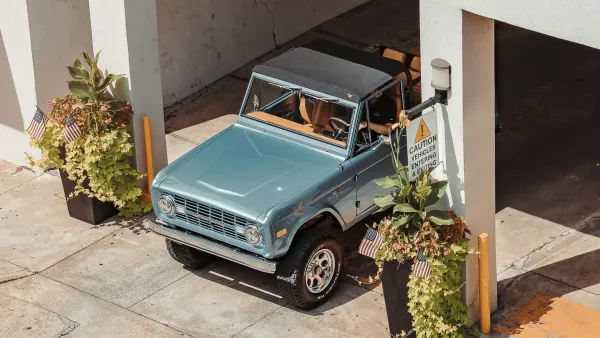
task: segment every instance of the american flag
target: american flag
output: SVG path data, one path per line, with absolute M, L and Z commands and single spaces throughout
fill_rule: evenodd
M 65 139 L 67 143 L 70 143 L 77 139 L 82 133 L 80 129 L 75 122 L 75 121 L 71 115 L 68 115 L 68 116 L 65 127 L 63 132 Z
M 369 227 L 362 240 L 359 247 L 358 253 L 372 258 L 375 258 L 377 252 L 381 246 L 383 241 L 383 237 L 379 233 L 378 231 L 370 227 Z
M 49 120 L 47 116 L 41 111 L 39 107 L 38 107 L 30 124 L 26 131 L 29 135 L 38 140 L 42 140 L 41 139 L 46 129 L 47 124 Z
M 417 257 L 415 262 L 413 266 L 413 273 L 416 277 L 429 278 L 431 277 L 432 271 L 430 266 L 425 256 L 421 250 L 419 250 L 417 254 Z

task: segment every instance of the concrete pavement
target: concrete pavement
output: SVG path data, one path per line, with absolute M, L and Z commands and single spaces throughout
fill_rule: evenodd
M 143 218 L 129 219 L 114 218 L 98 226 L 91 226 L 68 217 L 59 177 L 50 174 L 18 167 L 0 160 L 0 307 L 4 309 L 0 321 L 0 336 L 23 337 L 176 337 L 278 337 L 289 334 L 310 337 L 386 337 L 387 319 L 380 287 L 371 290 L 354 285 L 347 277 L 332 300 L 314 311 L 300 311 L 286 304 L 277 293 L 272 277 L 220 259 L 201 270 L 188 271 L 169 257 L 162 239 L 142 227 Z M 580 323 L 585 320 L 572 317 L 582 313 L 591 319 L 600 313 L 600 273 L 598 268 L 600 243 L 600 213 L 594 214 L 570 228 L 509 207 L 497 213 L 497 251 L 500 298 L 500 309 L 494 316 L 495 330 L 493 337 L 524 336 L 553 321 Z M 235 116 L 225 116 L 167 135 L 170 161 L 235 121 Z M 365 275 L 373 271 L 372 262 L 354 253 L 363 230 L 356 226 L 343 240 L 352 253 L 349 258 L 350 274 Z M 564 332 L 578 332 L 578 326 L 562 325 Z
M 271 277 L 221 260 L 199 271 L 187 271 L 169 258 L 161 239 L 142 228 L 140 219 L 124 220 L 116 218 L 99 227 L 91 227 L 68 217 L 59 178 L 52 175 L 14 166 L 0 160 L 0 309 L 0 337 L 146 337 L 277 337 L 291 335 L 310 337 L 386 337 L 387 320 L 380 286 L 371 290 L 353 285 L 347 278 L 330 302 L 313 311 L 305 312 L 291 308 L 279 299 Z M 560 153 L 569 155 L 569 160 L 556 163 L 557 130 L 547 128 L 568 124 L 572 130 L 588 130 L 582 136 L 592 135 L 597 124 L 584 119 L 574 119 L 546 98 L 568 92 L 572 95 L 592 95 L 592 90 L 570 91 L 563 86 L 589 85 L 575 72 L 557 69 L 551 73 L 551 78 L 562 79 L 560 84 L 513 81 L 513 73 L 542 74 L 540 59 L 527 61 L 520 48 L 531 44 L 541 51 L 556 50 L 556 44 L 501 23 L 497 28 L 499 62 L 511 71 L 499 72 L 499 86 L 506 95 L 500 100 L 501 120 L 506 130 L 497 137 L 497 200 L 499 208 L 496 219 L 499 296 L 499 310 L 494 314 L 495 336 L 545 337 L 550 336 L 581 337 L 579 328 L 593 330 L 600 308 L 600 223 L 596 160 L 581 147 L 572 147 Z M 234 122 L 253 62 L 201 91 L 166 109 L 167 147 L 170 162 Z M 418 2 L 374 1 L 328 22 L 261 58 L 268 58 L 293 46 L 321 37 L 359 47 L 376 42 L 418 52 Z M 366 276 L 373 268 L 371 261 L 352 253 L 350 274 Z M 348 248 L 356 248 L 362 229 L 356 226 L 344 240 Z M 536 152 L 519 155 L 525 141 L 536 144 Z M 577 56 L 579 63 L 595 59 L 569 49 L 563 49 Z M 594 99 L 579 97 L 571 102 L 594 104 Z M 357 22 L 378 23 L 366 31 Z M 591 107 L 583 106 L 568 111 L 591 112 Z M 531 128 L 539 121 L 547 121 L 543 128 Z
M 349 337 L 361 332 L 366 338 L 387 336 L 387 322 L 382 294 L 343 281 L 337 293 L 329 303 L 313 311 L 299 311 L 285 303 L 277 293 L 273 276 L 261 273 L 220 260 L 201 270 L 195 271 L 186 270 L 168 255 L 163 239 L 141 227 L 142 219 L 112 219 L 96 227 L 69 218 L 59 177 L 49 174 L 16 167 L 0 160 L 0 309 L 0 337 L 271 337 L 279 337 L 286 334 L 300 334 L 306 337 Z M 215 133 L 232 122 L 231 117 L 225 117 L 210 124 L 197 126 L 195 135 Z M 187 139 L 184 129 L 179 135 L 170 135 L 170 141 L 180 141 L 173 151 L 185 152 L 181 145 L 195 146 L 198 138 Z

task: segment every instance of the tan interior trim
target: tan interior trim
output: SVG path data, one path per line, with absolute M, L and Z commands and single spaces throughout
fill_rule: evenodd
M 420 77 L 421 75 L 422 74 L 418 71 L 412 70 L 413 69 L 409 70 L 411 75 L 412 80 L 414 80 Z
M 390 48 L 386 48 L 383 53 L 383 56 L 387 58 L 393 59 L 399 61 L 403 63 L 406 63 L 407 59 L 407 55 L 404 53 Z
M 315 133 L 310 125 L 304 125 L 276 116 L 260 111 L 256 111 L 246 114 L 254 118 L 295 131 L 306 135 L 315 138 L 321 139 L 341 146 L 345 148 L 346 146 L 346 142 L 335 140 L 326 136 Z
M 307 101 L 305 97 L 303 97 L 300 101 L 299 110 L 302 117 L 307 123 L 312 123 L 311 119 L 308 112 L 307 105 Z
M 421 59 L 419 56 L 415 56 L 412 60 L 409 68 L 412 70 L 420 72 L 421 70 Z

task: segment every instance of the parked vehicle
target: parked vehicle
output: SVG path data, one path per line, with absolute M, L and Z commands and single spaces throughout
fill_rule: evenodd
M 168 251 L 174 259 L 191 268 L 199 268 L 218 256 L 263 272 L 275 274 L 280 293 L 300 308 L 314 308 L 326 300 L 339 282 L 344 262 L 344 254 L 339 235 L 375 211 L 374 197 L 384 195 L 386 191 L 375 184 L 374 179 L 394 174 L 389 143 L 400 111 L 412 107 L 416 71 L 389 55 L 399 56 L 401 52 L 374 45 L 368 52 L 320 40 L 287 52 L 255 67 L 236 123 L 195 148 L 159 172 L 152 185 L 152 197 L 158 219 L 150 224 L 152 230 L 166 238 Z M 408 60 L 414 60 L 416 56 L 408 55 Z

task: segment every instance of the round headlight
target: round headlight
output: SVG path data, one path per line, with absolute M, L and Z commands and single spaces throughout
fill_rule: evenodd
M 174 198 L 168 195 L 163 195 L 159 197 L 158 202 L 158 206 L 161 212 L 166 215 L 169 216 L 173 216 L 175 213 L 175 203 Z
M 246 238 L 249 243 L 255 246 L 260 245 L 262 242 L 262 235 L 258 227 L 254 225 L 250 225 L 248 226 L 247 226 L 244 232 Z

